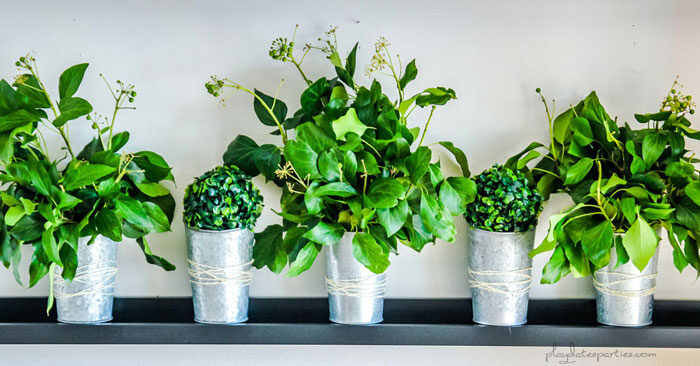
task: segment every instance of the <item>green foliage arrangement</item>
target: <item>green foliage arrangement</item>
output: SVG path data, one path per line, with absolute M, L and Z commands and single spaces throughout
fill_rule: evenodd
M 175 204 L 174 200 L 168 189 L 158 182 L 173 179 L 171 169 L 161 156 L 149 151 L 133 153 L 119 152 L 129 139 L 129 132 L 114 133 L 115 119 L 119 110 L 130 109 L 136 95 L 133 86 L 118 81 L 116 91 L 107 84 L 116 104 L 111 119 L 92 113 L 92 105 L 86 100 L 76 96 L 88 64 L 74 65 L 63 72 L 58 81 L 58 100 L 54 102 L 39 75 L 35 58 L 27 55 L 15 62 L 21 73 L 12 84 L 0 79 L 0 180 L 3 184 L 0 224 L 0 246 L 2 261 L 6 268 L 12 266 L 16 279 L 21 284 L 18 268 L 21 258 L 21 245 L 31 245 L 34 249 L 29 268 L 29 286 L 33 286 L 48 273 L 52 281 L 55 265 L 63 267 L 62 277 L 67 280 L 73 279 L 78 264 L 77 249 L 79 237 L 91 237 L 91 243 L 98 234 L 120 242 L 123 236 L 136 239 L 145 254 L 147 261 L 169 270 L 176 268 L 163 258 L 153 255 L 145 238 L 148 233 L 169 231 Z M 96 135 L 77 155 L 72 147 L 68 132 L 69 122 L 82 117 L 90 121 Z M 50 156 L 44 136 L 46 132 L 55 133 L 63 139 L 65 156 L 56 159 Z
M 617 252 L 617 266 L 631 261 L 640 270 L 645 268 L 658 246 L 657 230 L 662 227 L 666 229 L 673 251 L 674 264 L 680 272 L 689 264 L 700 271 L 698 244 L 700 237 L 700 179 L 694 165 L 698 160 L 685 148 L 687 139 L 700 139 L 700 132 L 692 129 L 687 116 L 694 113 L 692 97 L 681 94 L 677 78 L 657 113 L 636 114 L 635 118 L 642 128 L 633 128 L 628 124 L 620 125 L 607 114 L 594 91 L 579 103 L 554 118 L 547 107 L 551 140 L 546 154 L 530 172 L 536 179 L 539 188 L 547 198 L 552 191 L 568 192 L 576 206 L 549 218 L 550 228 L 544 241 L 531 255 L 554 250 L 553 254 L 543 270 L 542 283 L 554 283 L 569 273 L 579 277 L 588 275 L 609 263 L 612 251 Z M 527 159 L 532 159 L 534 150 L 544 145 L 534 143 L 518 156 L 513 157 L 511 163 L 527 153 Z
M 263 199 L 259 191 L 252 183 L 249 176 L 240 171 L 237 166 L 219 166 L 203 174 L 186 188 L 184 200 L 184 221 L 188 227 L 195 229 L 213 230 L 217 231 L 235 229 L 246 229 L 253 230 L 256 222 L 260 215 L 263 207 L 262 203 Z
M 472 179 L 476 182 L 477 192 L 475 200 L 466 206 L 466 219 L 473 228 L 497 232 L 522 232 L 527 231 L 535 226 L 542 207 L 543 198 L 537 190 L 533 188 L 524 174 L 517 170 L 513 170 L 497 164 Z
M 287 117 L 288 106 L 280 100 L 226 79 L 213 78 L 206 86 L 211 95 L 219 96 L 223 87 L 245 91 L 254 97 L 253 108 L 261 124 L 277 128 L 271 133 L 281 135 L 282 145 L 258 144 L 249 137 L 240 135 L 229 145 L 224 157 L 224 163 L 236 165 L 252 177 L 261 174 L 282 187 L 281 208 L 282 225 L 271 225 L 256 235 L 253 257 L 256 268 L 266 266 L 277 274 L 289 263 L 288 275 L 295 276 L 310 268 L 323 245 L 333 245 L 339 242 L 345 232 L 355 232 L 353 243 L 354 257 L 374 273 L 383 273 L 390 264 L 389 253 L 396 252 L 398 241 L 418 251 L 437 238 L 453 242 L 455 234 L 454 215 L 464 215 L 466 203 L 474 199 L 475 185 L 470 179 L 466 155 L 449 141 L 438 142 L 456 157 L 464 176 L 445 178 L 438 162 L 433 162 L 432 150 L 424 144 L 426 132 L 436 107 L 456 98 L 454 90 L 442 87 L 429 88 L 412 96 L 407 95 L 407 87 L 418 75 L 415 59 L 402 67 L 399 59 L 392 58 L 387 40 L 380 37 L 366 72 L 388 74 L 396 88 L 397 98 L 393 100 L 384 93 L 381 83 L 375 79 L 369 87 L 358 85 L 355 78 L 357 43 L 342 63 L 337 47 L 335 29 L 330 29 L 322 46 L 306 45 L 298 62 L 295 53 L 295 42 L 282 38 L 274 40 L 270 53 L 273 59 L 293 64 L 308 86 L 300 95 L 301 108 Z M 322 51 L 335 69 L 335 76 L 310 80 L 300 66 L 304 59 L 313 48 Z M 423 129 L 408 126 L 408 118 L 416 107 L 431 109 Z

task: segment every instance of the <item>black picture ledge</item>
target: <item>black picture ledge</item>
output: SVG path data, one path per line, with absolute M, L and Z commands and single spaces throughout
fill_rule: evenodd
M 627 347 L 700 348 L 700 301 L 655 301 L 653 325 L 640 328 L 621 328 L 598 325 L 595 320 L 595 303 L 591 300 L 531 300 L 527 325 L 516 327 L 494 327 L 474 324 L 471 319 L 471 302 L 467 299 L 389 299 L 385 301 L 384 323 L 370 326 L 353 326 L 333 324 L 328 321 L 327 299 L 323 298 L 284 299 L 270 298 L 251 298 L 249 322 L 236 325 L 206 325 L 193 322 L 191 298 L 116 298 L 114 305 L 114 321 L 98 325 L 76 325 L 55 323 L 55 310 L 47 317 L 45 313 L 46 300 L 42 298 L 0 298 L 0 343 L 5 344 L 303 344 L 326 345 L 403 345 L 450 346 L 550 346 L 569 347 L 572 343 L 578 347 Z

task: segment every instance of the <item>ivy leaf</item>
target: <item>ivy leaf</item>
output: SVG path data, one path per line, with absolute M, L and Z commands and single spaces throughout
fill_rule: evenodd
M 138 189 L 145 194 L 150 197 L 157 197 L 166 195 L 170 193 L 167 188 L 158 183 L 135 183 Z M 100 181 L 100 186 L 102 183 Z M 108 187 L 103 187 L 106 188 Z M 112 188 L 114 187 L 109 187 Z
M 158 205 L 154 203 L 146 201 L 142 203 L 143 206 L 150 220 L 153 227 L 154 231 L 159 233 L 171 231 L 169 219 Z
M 636 268 L 641 271 L 644 269 L 656 250 L 658 242 L 658 238 L 656 234 L 649 224 L 640 216 L 638 215 L 636 220 L 624 235 L 622 242 L 629 256 Z
M 589 158 L 583 158 L 576 163 L 567 169 L 564 185 L 573 185 L 578 183 L 582 181 L 591 169 L 593 166 L 593 160 Z
M 358 117 L 354 108 L 349 108 L 345 115 L 339 118 L 332 122 L 332 128 L 336 136 L 337 140 L 346 141 L 345 135 L 350 132 L 356 133 L 360 138 L 368 128 L 364 123 L 362 123 Z
M 450 213 L 455 216 L 464 214 L 466 207 L 466 202 L 462 201 L 462 197 L 458 191 L 451 185 L 449 181 L 446 180 L 442 182 L 439 188 L 439 199 L 445 206 Z M 463 179 L 468 180 L 467 178 L 462 177 Z
M 30 113 L 25 110 L 19 110 L 0 117 L 0 132 L 4 132 L 13 130 L 20 127 L 24 126 L 30 123 L 39 121 L 40 118 Z
M 345 182 L 334 182 L 323 185 L 321 185 L 314 191 L 313 195 L 317 197 L 330 196 L 347 197 L 351 197 L 357 194 L 356 190 L 352 186 Z
M 141 202 L 140 202 L 133 198 L 123 195 L 119 195 L 115 201 L 116 212 L 124 219 L 138 228 L 145 232 L 150 232 L 153 228 L 150 220 Z
M 388 257 L 389 253 L 384 251 L 381 246 L 376 241 L 374 237 L 370 234 L 359 232 L 355 234 L 352 242 L 353 246 L 353 255 L 357 260 L 371 271 L 377 274 L 384 273 L 390 264 Z
M 304 233 L 303 237 L 313 242 L 324 245 L 334 245 L 338 243 L 341 239 L 345 231 L 342 225 L 338 224 L 333 224 L 322 222 L 320 222 L 310 230 Z
M 174 179 L 171 173 L 172 168 L 168 164 L 163 157 L 156 153 L 151 151 L 141 151 L 134 154 L 135 156 L 133 162 L 137 164 L 144 172 L 145 178 L 152 182 L 158 182 L 162 180 L 169 180 L 174 182 Z
M 452 142 L 446 141 L 442 141 L 438 143 L 449 151 L 454 156 L 462 171 L 464 177 L 469 177 L 471 174 L 469 168 L 468 160 L 465 154 L 462 150 L 455 146 L 454 146 Z
M 421 107 L 425 107 L 431 105 L 443 105 L 447 103 L 450 99 L 456 99 L 456 94 L 453 89 L 449 89 L 442 87 L 435 87 L 426 89 L 416 97 L 416 105 Z
M 253 150 L 251 158 L 253 159 L 256 168 L 262 173 L 265 178 L 266 182 L 274 180 L 276 177 L 275 172 L 279 167 L 281 163 L 281 151 L 277 146 L 270 144 L 264 144 Z
M 342 173 L 340 167 L 340 163 L 334 151 L 325 151 L 320 154 L 318 162 L 318 166 L 320 174 L 327 180 L 332 182 L 340 180 Z
M 411 81 L 415 79 L 417 76 L 418 71 L 415 64 L 415 59 L 413 59 L 406 67 L 404 73 L 400 79 L 399 82 L 400 89 L 405 89 L 406 85 Z
M 59 127 L 70 121 L 91 113 L 93 108 L 89 102 L 81 98 L 75 97 L 62 98 L 58 106 L 61 114 L 52 122 L 54 126 Z
M 415 152 L 408 156 L 406 160 L 406 167 L 411 180 L 414 184 L 418 184 L 424 176 L 428 171 L 431 158 L 431 151 L 428 147 L 422 146 L 417 148 Z
M 580 117 L 576 117 L 571 120 L 571 129 L 574 133 L 573 137 L 575 142 L 580 146 L 585 146 L 590 144 L 594 139 L 593 133 L 589 122 L 586 118 Z
M 321 177 L 317 167 L 318 154 L 306 143 L 295 140 L 290 140 L 285 144 L 284 153 L 285 158 L 290 161 L 295 170 L 302 179 L 317 179 Z
M 70 67 L 64 71 L 61 75 L 59 79 L 59 96 L 61 100 L 65 98 L 69 98 L 73 96 L 77 91 L 82 81 L 85 72 L 89 64 L 87 63 L 82 63 Z
M 587 258 L 598 268 L 605 266 L 609 260 L 609 253 L 613 243 L 613 227 L 611 223 L 606 220 L 584 231 L 581 240 L 582 247 Z
M 424 192 L 421 194 L 420 209 L 420 217 L 423 224 L 427 230 L 438 238 L 442 239 L 448 242 L 454 241 L 456 231 L 454 223 L 448 210 L 443 205 L 443 203 L 437 200 L 432 196 Z
M 321 97 L 328 92 L 329 87 L 328 82 L 325 77 L 322 77 L 308 87 L 301 95 L 300 100 L 301 108 L 309 115 L 314 115 L 318 114 L 321 110 L 323 105 Z
M 379 177 L 370 183 L 366 193 L 363 197 L 364 203 L 367 207 L 381 209 L 394 207 L 398 204 L 398 200 L 403 198 L 406 192 L 406 188 L 399 181 L 394 178 L 384 177 Z
M 663 152 L 666 146 L 666 137 L 659 133 L 650 133 L 644 137 L 642 148 L 642 154 L 643 160 L 646 165 L 646 169 L 650 169 L 652 165 L 656 162 Z
M 407 220 L 410 209 L 407 201 L 401 199 L 395 207 L 387 208 L 377 209 L 377 219 L 379 223 L 385 230 L 387 235 L 391 236 L 398 232 L 403 227 Z
M 283 248 L 283 229 L 281 225 L 270 225 L 262 232 L 255 234 L 255 244 L 253 248 L 253 252 L 254 266 L 259 269 L 266 266 L 274 273 L 280 273 L 286 264 L 287 260 L 287 255 Z
M 122 241 L 122 224 L 120 219 L 114 211 L 114 210 L 106 208 L 102 208 L 95 216 L 95 223 L 98 233 L 116 242 Z
M 109 149 L 113 152 L 117 152 L 128 142 L 130 135 L 128 131 L 124 131 L 119 133 L 118 133 L 113 136 L 111 142 L 111 149 Z
M 700 206 L 700 181 L 696 181 L 689 183 L 684 189 L 686 196 L 692 200 L 696 205 Z
M 114 172 L 115 168 L 106 165 L 98 164 L 84 164 L 66 174 L 63 181 L 63 185 L 66 191 L 69 191 L 95 183 L 98 180 Z
M 337 146 L 337 143 L 333 137 L 329 135 L 314 123 L 308 122 L 300 125 L 295 128 L 296 135 L 298 141 L 305 143 L 311 147 L 315 152 L 319 153 Z
M 280 124 L 285 120 L 288 110 L 286 104 L 280 100 L 265 94 L 255 88 L 254 92 L 267 106 Z M 275 120 L 262 103 L 257 98 L 253 97 L 254 104 L 253 105 L 254 111 L 260 122 L 267 126 L 277 126 Z
M 254 140 L 247 136 L 243 135 L 238 135 L 228 146 L 226 151 L 223 156 L 224 165 L 234 165 L 241 169 L 248 175 L 252 177 L 257 176 L 260 172 L 256 165 L 255 152 L 259 146 Z
M 549 260 L 545 265 L 543 269 L 541 281 L 542 284 L 554 284 L 569 273 L 570 273 L 570 266 L 568 260 L 567 260 L 562 247 L 556 247 L 552 255 Z
M 156 265 L 162 268 L 167 271 L 172 271 L 177 268 L 171 263 L 164 258 L 153 254 L 147 242 L 145 237 L 141 237 L 136 239 L 136 240 L 143 252 L 145 256 L 148 263 Z
M 319 253 L 319 251 L 314 242 L 308 242 L 298 253 L 295 260 L 290 264 L 290 268 L 286 275 L 290 277 L 297 276 L 311 267 Z

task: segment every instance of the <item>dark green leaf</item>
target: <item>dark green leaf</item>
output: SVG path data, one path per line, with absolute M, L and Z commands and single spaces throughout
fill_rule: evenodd
M 357 260 L 371 271 L 378 274 L 385 272 L 390 264 L 388 257 L 389 253 L 384 251 L 380 245 L 376 241 L 372 235 L 360 232 L 355 234 L 352 244 L 353 244 L 353 255 Z
M 118 242 L 122 240 L 122 226 L 120 218 L 117 215 L 112 209 L 104 208 L 95 214 L 95 223 L 98 233 L 114 241 Z
M 569 263 L 565 256 L 563 248 L 559 245 L 554 251 L 551 257 L 548 262 L 544 266 L 542 274 L 541 283 L 546 284 L 553 284 L 557 282 L 569 273 L 570 273 L 570 268 Z
M 116 211 L 122 218 L 135 226 L 145 232 L 150 232 L 153 228 L 152 224 L 147 213 L 143 207 L 142 203 L 130 197 L 123 195 L 116 197 L 115 203 Z
M 309 269 L 312 265 L 319 253 L 319 251 L 314 242 L 308 242 L 298 253 L 295 260 L 290 264 L 290 268 L 288 272 L 287 271 L 287 276 L 294 277 Z
M 440 202 L 433 197 L 425 193 L 421 193 L 420 212 L 420 217 L 423 224 L 427 230 L 438 238 L 450 242 L 454 241 L 456 231 L 455 226 L 449 211 L 444 206 L 442 202 Z
M 459 148 L 454 146 L 452 142 L 446 141 L 442 141 L 438 143 L 441 145 L 449 151 L 450 151 L 455 158 L 461 169 L 464 177 L 468 177 L 471 175 L 470 173 L 468 161 L 466 156 L 464 152 Z
M 284 155 L 287 160 L 290 161 L 298 175 L 303 179 L 318 179 L 320 176 L 317 166 L 318 155 L 308 144 L 295 140 L 291 140 L 286 143 L 284 150 Z
M 253 248 L 253 252 L 254 266 L 259 269 L 266 265 L 273 273 L 280 273 L 286 264 L 287 260 L 287 255 L 283 248 L 283 228 L 279 225 L 270 225 L 262 232 L 255 234 L 255 244 Z
M 287 113 L 287 107 L 285 103 L 280 100 L 267 95 L 255 88 L 254 93 L 263 101 L 267 108 L 257 98 L 253 97 L 254 103 L 254 111 L 259 120 L 265 125 L 270 126 L 277 126 L 275 118 L 280 125 L 285 120 Z M 272 114 L 268 111 L 268 107 L 272 113 Z
M 392 236 L 402 228 L 406 222 L 410 210 L 407 201 L 401 199 L 396 206 L 391 208 L 377 209 L 377 219 L 379 223 L 385 230 L 388 236 Z
M 92 107 L 90 103 L 81 98 L 75 97 L 68 97 L 61 100 L 59 104 L 60 115 L 52 122 L 55 127 L 60 127 L 69 121 L 86 115 L 92 111 Z
M 242 169 L 247 174 L 253 177 L 257 176 L 260 172 L 255 163 L 254 155 L 258 147 L 257 143 L 249 137 L 244 135 L 238 135 L 228 146 L 226 151 L 223 156 L 224 165 L 234 165 Z
M 666 137 L 659 133 L 650 133 L 644 137 L 642 148 L 642 154 L 643 160 L 646 165 L 647 169 L 648 169 L 656 162 L 663 152 L 666 146 Z
M 400 89 L 405 89 L 405 88 L 408 83 L 416 78 L 418 72 L 415 63 L 415 59 L 413 59 L 406 67 L 404 73 L 400 79 L 399 82 Z
M 85 72 L 88 66 L 88 63 L 83 63 L 72 66 L 65 70 L 61 75 L 59 79 L 59 95 L 60 99 L 68 98 L 73 96 L 77 91 L 82 81 Z
M 128 131 L 125 131 L 118 133 L 113 136 L 111 142 L 111 151 L 116 152 L 118 151 L 128 142 L 130 135 Z
M 153 254 L 147 242 L 145 237 L 141 237 L 136 239 L 144 254 L 148 263 L 156 265 L 162 268 L 167 271 L 171 271 L 177 269 L 174 265 L 162 257 Z
M 79 188 L 95 183 L 100 179 L 114 172 L 116 168 L 105 165 L 99 164 L 83 164 L 66 174 L 63 181 L 63 185 L 67 192 Z

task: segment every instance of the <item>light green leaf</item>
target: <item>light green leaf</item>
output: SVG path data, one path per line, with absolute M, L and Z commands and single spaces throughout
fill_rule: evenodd
M 342 225 L 338 224 L 334 224 L 322 222 L 320 222 L 310 230 L 304 233 L 303 237 L 308 239 L 319 244 L 326 245 L 334 245 L 338 243 L 341 239 L 345 231 Z
M 297 276 L 310 268 L 318 255 L 319 251 L 314 242 L 308 242 L 298 253 L 295 260 L 290 264 L 290 268 L 286 275 L 290 277 Z
M 116 168 L 105 165 L 99 164 L 84 164 L 66 174 L 63 181 L 63 185 L 66 191 L 69 191 L 89 185 L 94 183 L 101 178 L 114 172 Z
M 629 256 L 636 268 L 641 271 L 644 269 L 655 252 L 658 244 L 658 238 L 656 234 L 649 224 L 640 216 L 638 215 L 636 220 L 624 235 L 622 242 Z
M 151 197 L 157 197 L 166 195 L 170 193 L 167 188 L 158 183 L 135 183 L 138 189 L 145 194 Z
M 389 253 L 384 251 L 380 245 L 376 241 L 372 235 L 365 233 L 356 233 L 353 239 L 353 255 L 357 260 L 371 271 L 378 274 L 384 273 L 390 264 L 388 257 Z
M 591 169 L 593 166 L 593 160 L 589 158 L 583 158 L 576 163 L 567 170 L 564 185 L 573 185 L 578 183 L 582 181 Z
M 332 128 L 338 140 L 345 141 L 345 135 L 349 132 L 353 132 L 361 137 L 364 133 L 368 127 L 360 121 L 358 117 L 354 108 L 349 108 L 346 114 L 332 122 Z

